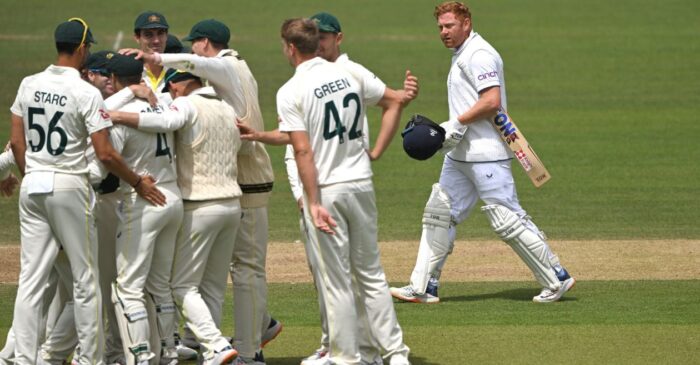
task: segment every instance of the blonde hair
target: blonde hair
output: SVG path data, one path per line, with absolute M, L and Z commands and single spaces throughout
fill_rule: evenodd
M 281 38 L 288 44 L 292 44 L 301 53 L 306 55 L 315 53 L 318 50 L 320 34 L 316 22 L 305 18 L 286 19 L 281 28 Z
M 440 4 L 436 6 L 434 12 L 434 16 L 436 19 L 440 16 L 446 13 L 452 13 L 461 20 L 467 19 L 471 19 L 471 14 L 469 8 L 464 4 L 460 2 L 454 1 L 448 1 Z

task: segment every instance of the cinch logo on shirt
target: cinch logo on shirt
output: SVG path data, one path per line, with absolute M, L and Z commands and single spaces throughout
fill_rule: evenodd
M 487 80 L 485 79 L 497 77 L 498 74 L 497 71 L 493 71 L 491 72 L 485 73 L 478 76 L 477 79 L 480 81 Z

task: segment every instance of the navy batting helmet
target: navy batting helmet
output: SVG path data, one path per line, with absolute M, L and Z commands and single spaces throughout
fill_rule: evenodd
M 445 139 L 445 131 L 442 127 L 426 117 L 415 113 L 408 122 L 401 134 L 403 138 L 403 147 L 407 154 L 411 157 L 418 160 L 425 160 L 433 156 L 442 146 Z

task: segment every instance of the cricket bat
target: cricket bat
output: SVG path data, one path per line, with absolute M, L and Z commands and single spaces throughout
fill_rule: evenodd
M 549 180 L 551 176 L 540 159 L 527 141 L 525 137 L 516 125 L 514 121 L 502 108 L 491 120 L 493 125 L 499 133 L 500 136 L 513 152 L 516 158 L 525 171 L 528 176 L 536 187 L 540 187 Z

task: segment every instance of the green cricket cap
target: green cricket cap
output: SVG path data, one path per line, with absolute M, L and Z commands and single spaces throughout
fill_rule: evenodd
M 195 24 L 192 28 L 189 35 L 182 40 L 187 41 L 193 41 L 202 38 L 206 38 L 213 42 L 221 44 L 228 44 L 230 37 L 230 29 L 223 23 L 214 19 L 206 19 L 208 20 L 203 20 Z
M 165 85 L 162 92 L 168 92 L 170 88 L 170 82 L 175 83 L 191 79 L 201 80 L 199 77 L 185 71 L 172 69 L 167 69 L 164 81 Z
M 168 36 L 164 53 L 191 53 L 191 49 L 188 47 L 183 46 L 183 45 L 177 37 L 169 33 Z
M 161 14 L 157 12 L 153 11 L 145 11 L 139 15 L 136 19 L 134 25 L 134 29 L 136 33 L 141 29 L 169 29 L 169 26 L 165 17 Z
M 107 65 L 107 70 L 114 75 L 121 77 L 142 75 L 144 68 L 143 61 L 135 59 L 135 55 L 128 56 L 117 53 L 110 53 L 105 56 L 108 58 Z
M 85 62 L 84 67 L 89 70 L 104 70 L 107 68 L 107 64 L 109 60 L 107 56 L 111 54 L 110 58 L 113 56 L 114 52 L 104 50 L 96 52 L 90 54 Z
M 72 18 L 58 25 L 55 31 L 54 37 L 56 43 L 67 43 L 71 44 L 96 43 L 90 30 L 86 22 L 80 18 Z
M 310 19 L 316 22 L 320 32 L 335 33 L 341 33 L 341 27 L 339 22 L 337 18 L 331 14 L 326 12 L 321 12 L 312 16 Z

